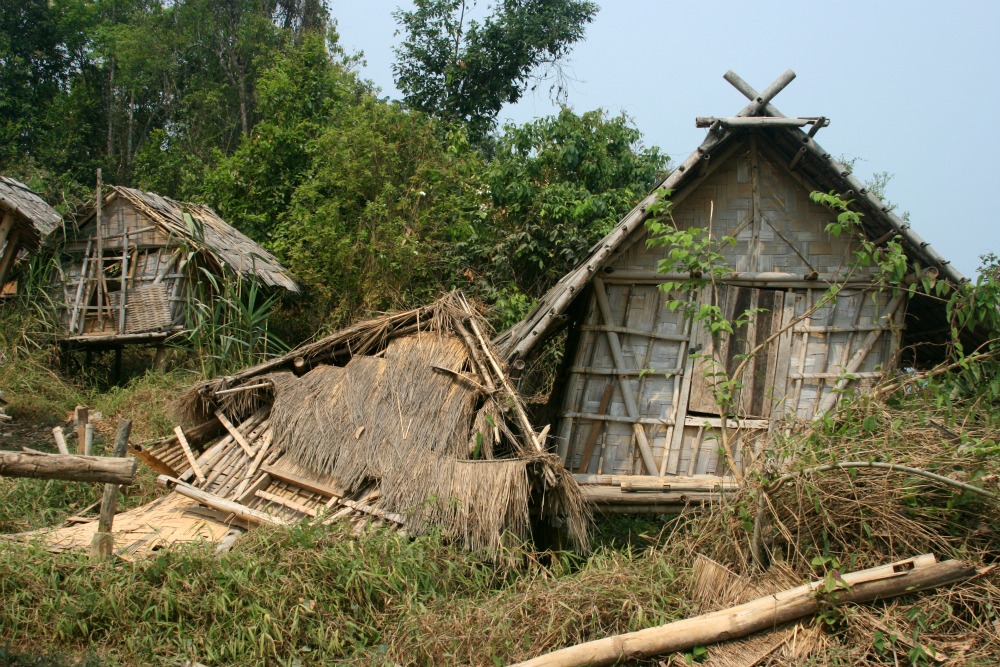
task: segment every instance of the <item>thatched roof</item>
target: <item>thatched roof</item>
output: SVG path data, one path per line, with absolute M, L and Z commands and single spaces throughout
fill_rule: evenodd
M 359 522 L 378 521 L 414 533 L 436 526 L 467 547 L 499 554 L 509 539 L 530 540 L 534 521 L 543 520 L 564 530 L 574 543 L 586 544 L 587 511 L 578 486 L 556 456 L 546 453 L 542 436 L 535 432 L 487 337 L 486 322 L 459 293 L 453 293 L 426 307 L 365 321 L 254 368 L 196 386 L 183 397 L 181 410 L 196 427 L 188 430 L 202 472 L 201 480 L 175 438 L 132 451 L 159 471 L 210 494 L 246 504 L 251 510 L 272 513 L 278 522 L 346 517 Z M 200 438 L 196 435 L 221 431 L 220 423 L 229 432 L 222 439 Z
M 860 181 L 841 163 L 815 142 L 816 131 L 829 123 L 826 118 L 788 119 L 768 101 L 796 76 L 790 70 L 765 91 L 758 93 L 731 71 L 724 77 L 752 101 L 733 118 L 711 118 L 706 137 L 700 146 L 590 250 L 590 254 L 542 297 L 537 305 L 523 320 L 501 335 L 496 342 L 507 359 L 527 356 L 541 340 L 560 326 L 567 310 L 593 276 L 604 268 L 633 235 L 643 233 L 648 207 L 669 192 L 674 199 L 686 188 L 698 186 L 701 166 L 753 132 L 779 155 L 815 190 L 836 193 L 853 202 L 851 208 L 862 213 L 862 229 L 867 238 L 886 240 L 898 235 L 907 257 L 924 268 L 935 268 L 939 275 L 957 284 L 966 279 Z M 947 325 L 942 304 L 918 297 L 910 303 L 909 312 L 916 315 L 906 324 L 910 342 L 940 342 L 933 336 Z M 917 329 L 929 332 L 924 340 L 913 335 Z M 808 133 L 802 128 L 811 125 Z
M 210 208 L 205 205 L 181 202 L 149 192 L 121 186 L 107 186 L 104 198 L 106 204 L 119 197 L 129 202 L 155 222 L 164 232 L 193 245 L 199 250 L 208 254 L 219 264 L 241 274 L 257 276 L 264 284 L 283 288 L 298 293 L 299 288 L 286 268 L 282 266 L 276 257 L 222 219 Z M 90 210 L 79 223 L 81 228 L 93 221 L 96 215 L 96 208 Z
M 62 223 L 62 217 L 37 194 L 22 183 L 10 177 L 0 176 L 0 218 L 4 212 L 10 212 L 23 223 L 19 244 L 29 249 L 37 247 L 41 239 Z

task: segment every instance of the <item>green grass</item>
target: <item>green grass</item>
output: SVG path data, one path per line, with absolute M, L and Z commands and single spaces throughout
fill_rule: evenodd
M 78 555 L 54 555 L 26 545 L 0 549 L 0 597 L 6 601 L 0 612 L 0 634 L 12 649 L 48 654 L 96 653 L 108 665 L 172 664 L 191 659 L 211 665 L 324 665 L 336 661 L 357 665 L 402 664 L 497 664 L 525 658 L 539 649 L 673 619 L 685 610 L 679 602 L 680 583 L 664 552 L 650 551 L 639 558 L 605 550 L 572 568 L 561 562 L 546 567 L 534 560 L 517 569 L 498 568 L 480 558 L 452 548 L 436 535 L 411 539 L 378 530 L 354 537 L 347 528 L 258 530 L 221 559 L 202 547 L 171 550 L 135 564 L 115 563 L 95 565 Z

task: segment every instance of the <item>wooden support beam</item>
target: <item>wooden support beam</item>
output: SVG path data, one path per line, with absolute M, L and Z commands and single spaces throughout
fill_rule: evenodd
M 820 580 L 732 607 L 655 627 L 597 640 L 559 650 L 518 664 L 513 667 L 595 667 L 622 663 L 627 661 L 685 651 L 695 646 L 704 646 L 745 636 L 814 614 L 829 607 L 885 599 L 959 582 L 976 575 L 976 569 L 956 560 L 939 562 L 929 554 L 878 567 L 844 574 L 840 577 L 836 590 L 825 592 L 826 580 Z
M 134 459 L 115 457 L 100 457 L 76 455 L 47 454 L 6 451 L 0 451 L 0 476 L 21 477 L 44 479 L 58 479 L 68 481 L 131 484 L 135 475 L 136 463 Z
M 639 422 L 640 416 L 631 379 L 625 374 L 619 374 L 618 383 L 624 398 L 627 414 L 634 421 L 633 429 L 644 465 L 648 473 L 652 475 L 658 475 L 658 469 L 643 425 Z M 601 314 L 605 324 L 611 326 L 612 322 L 611 311 L 603 281 L 599 276 L 593 277 L 594 291 Z M 619 372 L 626 368 L 624 361 L 624 357 L 618 336 L 614 331 L 606 331 L 614 365 Z
M 92 560 L 108 560 L 113 555 L 113 537 L 112 532 L 113 520 L 116 510 L 119 485 L 115 483 L 107 483 L 105 487 L 102 499 L 97 531 L 92 539 L 90 553 Z M 127 455 L 128 443 L 132 422 L 128 419 L 122 419 L 119 425 L 114 446 L 114 456 L 121 459 Z

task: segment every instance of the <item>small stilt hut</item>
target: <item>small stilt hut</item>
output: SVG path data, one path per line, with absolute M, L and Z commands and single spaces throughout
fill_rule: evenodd
M 0 176 L 0 288 L 7 284 L 14 261 L 23 252 L 29 252 L 38 247 L 42 239 L 62 223 L 62 217 L 37 194 L 22 183 L 12 178 Z
M 126 343 L 156 343 L 185 328 L 185 305 L 195 284 L 204 284 L 206 273 L 215 276 L 254 276 L 265 285 L 297 292 L 299 287 L 274 256 L 221 219 L 212 209 L 125 187 L 113 186 L 104 188 L 101 196 L 62 240 L 61 253 L 64 341 L 80 346 L 119 346 Z

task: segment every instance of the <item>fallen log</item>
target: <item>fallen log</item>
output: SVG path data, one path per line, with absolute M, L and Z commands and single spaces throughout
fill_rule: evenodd
M 131 484 L 135 475 L 136 463 L 135 459 L 115 457 L 104 457 L 0 451 L 0 476 L 21 477 L 72 481 L 123 484 Z
M 954 559 L 938 563 L 933 555 L 924 555 L 883 566 L 846 574 L 834 581 L 820 580 L 726 609 L 643 630 L 597 640 L 558 650 L 518 664 L 512 667 L 593 667 L 688 650 L 694 647 L 742 637 L 786 623 L 834 606 L 884 599 L 961 581 L 976 575 L 976 569 Z

